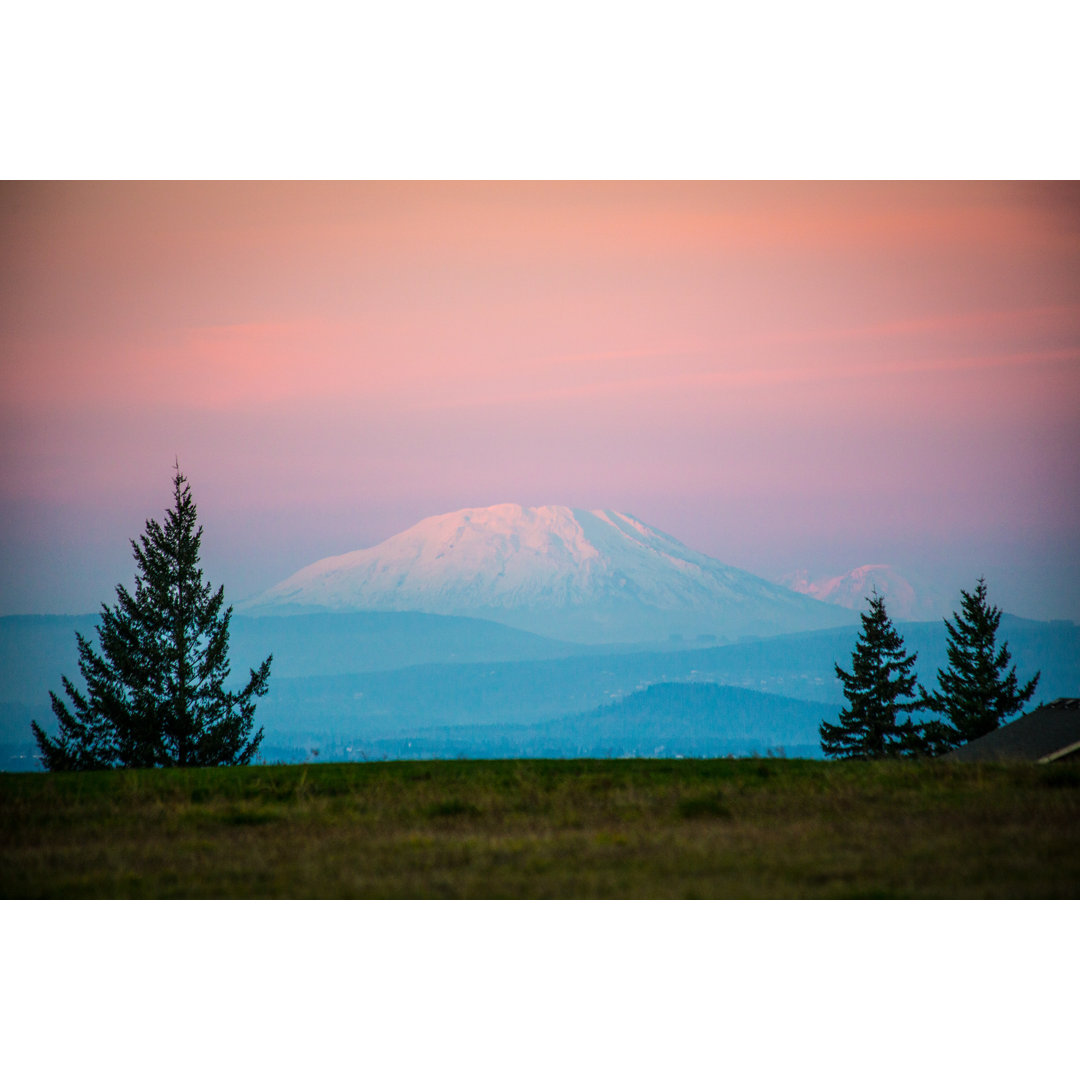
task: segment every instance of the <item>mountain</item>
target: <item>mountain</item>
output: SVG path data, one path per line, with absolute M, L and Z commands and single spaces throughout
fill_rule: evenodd
M 574 756 L 742 756 L 782 751 L 797 756 L 822 757 L 818 729 L 824 710 L 816 704 L 754 691 L 709 683 L 658 683 L 587 713 L 539 726 L 535 732 Z
M 856 611 L 867 610 L 866 599 L 874 588 L 885 598 L 888 612 L 895 619 L 915 620 L 928 619 L 949 615 L 953 605 L 932 587 L 886 564 L 867 564 L 836 576 L 811 579 L 805 570 L 796 571 L 780 578 L 779 583 L 795 591 L 822 601 Z
M 568 641 L 591 643 L 654 642 L 673 636 L 696 636 L 725 641 L 844 625 L 855 621 L 850 613 L 709 558 L 632 516 L 614 511 L 587 511 L 558 506 L 526 508 L 513 503 L 432 516 L 376 546 L 317 561 L 237 608 L 248 614 L 325 611 L 413 611 L 491 619 L 522 630 Z

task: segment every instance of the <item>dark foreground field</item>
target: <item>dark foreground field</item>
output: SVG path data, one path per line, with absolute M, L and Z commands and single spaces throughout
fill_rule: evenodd
M 77 774 L 0 774 L 0 894 L 5 897 L 586 898 L 951 898 L 1074 898 L 1080 895 L 1080 767 L 821 762 L 763 759 L 759 760 L 493 761 L 309 765 Z

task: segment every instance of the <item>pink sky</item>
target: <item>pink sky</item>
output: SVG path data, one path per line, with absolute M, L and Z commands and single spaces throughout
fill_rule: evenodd
M 501 501 L 626 510 L 723 561 L 770 577 L 798 568 L 834 574 L 864 563 L 890 562 L 954 591 L 986 573 L 993 598 L 1019 615 L 1080 618 L 1080 185 L 1019 183 L 415 183 L 340 184 L 0 184 L 0 431 L 0 613 L 95 610 L 133 570 L 126 542 L 165 507 L 174 455 L 191 480 L 205 529 L 205 569 L 233 601 L 276 582 L 310 560 L 378 542 L 426 515 Z

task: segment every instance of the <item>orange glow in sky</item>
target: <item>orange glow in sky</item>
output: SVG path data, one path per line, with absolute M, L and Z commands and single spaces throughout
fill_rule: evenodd
M 234 599 L 272 584 L 309 560 L 377 542 L 429 514 L 500 501 L 626 510 L 719 559 L 770 577 L 800 567 L 835 573 L 866 562 L 893 562 L 967 588 L 983 572 L 1015 613 L 1080 618 L 1080 185 L 1068 183 L 73 183 L 0 184 L 0 402 L 4 463 L 0 481 L 0 611 L 93 610 L 128 573 L 126 540 L 163 508 L 174 456 L 190 477 L 206 530 L 208 569 Z

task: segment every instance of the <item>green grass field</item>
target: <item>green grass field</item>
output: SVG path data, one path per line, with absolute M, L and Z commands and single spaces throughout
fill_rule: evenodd
M 75 774 L 0 774 L 0 895 L 9 898 L 1072 898 L 1080 896 L 1080 765 L 1000 766 L 933 763 L 844 763 L 759 759 L 755 760 L 474 761 L 312 765 Z

